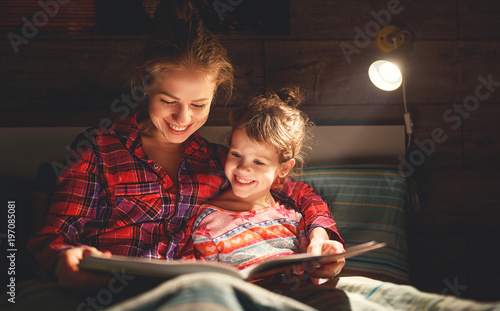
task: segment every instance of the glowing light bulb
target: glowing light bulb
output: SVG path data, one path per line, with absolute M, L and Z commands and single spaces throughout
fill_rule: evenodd
M 388 61 L 380 60 L 373 63 L 369 68 L 369 77 L 373 84 L 379 88 L 386 91 L 392 91 L 398 88 L 402 83 L 402 74 L 398 67 L 394 64 Z

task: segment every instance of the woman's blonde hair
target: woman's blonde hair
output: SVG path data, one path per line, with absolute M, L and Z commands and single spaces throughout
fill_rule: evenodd
M 266 94 L 255 97 L 247 104 L 230 113 L 230 120 L 233 132 L 237 129 L 245 129 L 246 133 L 250 139 L 259 142 L 269 143 L 277 149 L 280 164 L 295 158 L 295 165 L 294 169 L 291 173 L 292 176 L 301 174 L 305 160 L 305 153 L 304 149 L 310 148 L 308 142 L 312 135 L 311 132 L 313 125 L 308 116 L 297 107 L 304 98 L 297 87 L 291 87 L 282 89 L 276 92 L 267 92 Z
M 234 80 L 234 68 L 230 61 L 226 50 L 215 35 L 206 29 L 193 4 L 186 0 L 170 0 L 161 2 L 157 9 L 155 18 L 156 24 L 155 34 L 146 45 L 138 71 L 131 83 L 132 90 L 140 84 L 147 90 L 151 88 L 148 81 L 161 79 L 161 75 L 169 71 L 184 70 L 199 70 L 205 72 L 215 82 L 216 90 L 220 87 L 225 91 L 226 102 L 231 97 Z

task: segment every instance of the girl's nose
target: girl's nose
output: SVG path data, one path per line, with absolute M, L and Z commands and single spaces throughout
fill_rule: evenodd
M 238 163 L 237 168 L 240 170 L 245 171 L 243 170 L 248 170 L 250 166 L 249 165 L 245 159 L 241 159 Z

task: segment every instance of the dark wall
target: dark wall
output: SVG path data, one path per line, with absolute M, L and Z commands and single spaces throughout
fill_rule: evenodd
M 221 36 L 237 68 L 235 100 L 227 107 L 218 106 L 212 114 L 208 124 L 217 125 L 226 124 L 228 110 L 249 96 L 267 89 L 297 83 L 308 92 L 305 109 L 318 124 L 403 124 L 402 91 L 386 92 L 376 89 L 367 78 L 368 65 L 379 53 L 373 42 L 368 43 L 364 37 L 372 39 L 382 20 L 413 30 L 416 38 L 409 69 L 406 75 L 408 108 L 414 118 L 414 135 L 408 155 L 412 175 L 417 181 L 422 209 L 411 214 L 409 228 L 412 284 L 424 290 L 480 299 L 500 299 L 500 253 L 499 249 L 500 229 L 500 125 L 500 2 L 493 0 L 349 1 L 315 0 L 310 1 L 290 0 L 290 35 L 243 34 Z M 9 30 L 5 31 L 1 45 L 0 120 L 2 126 L 92 126 L 105 116 L 116 118 L 124 115 L 124 96 L 130 96 L 127 85 L 147 35 L 104 35 L 93 32 L 89 27 L 75 33 L 58 33 L 41 28 L 36 36 L 19 45 L 17 54 L 6 37 Z M 20 24 L 9 29 L 21 34 Z M 347 54 L 341 48 L 350 45 L 353 49 Z M 82 1 L 71 1 L 75 6 Z

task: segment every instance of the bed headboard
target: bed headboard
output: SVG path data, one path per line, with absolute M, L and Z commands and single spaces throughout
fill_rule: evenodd
M 399 155 L 405 155 L 405 132 L 403 125 L 337 125 L 335 126 L 316 126 L 313 131 L 312 148 L 308 155 L 307 167 L 337 164 L 335 165 L 348 164 L 371 163 L 396 164 Z M 219 126 L 201 128 L 200 132 L 206 139 L 216 142 L 220 142 L 219 138 L 228 134 L 231 127 Z
M 404 156 L 405 148 L 405 142 L 404 125 L 398 125 L 348 126 L 341 125 L 337 126 L 315 126 L 312 147 L 306 166 L 310 167 L 314 166 L 336 164 L 372 163 L 396 164 L 399 154 Z M 0 165 L 0 176 L 27 178 L 35 178 L 38 166 L 42 163 L 56 161 L 63 162 L 70 144 L 86 127 L 32 127 L 10 128 L 0 128 L 0 140 L 5 147 Z M 203 137 L 213 142 L 220 142 L 222 137 L 229 133 L 230 127 L 220 126 L 204 126 L 200 131 Z

